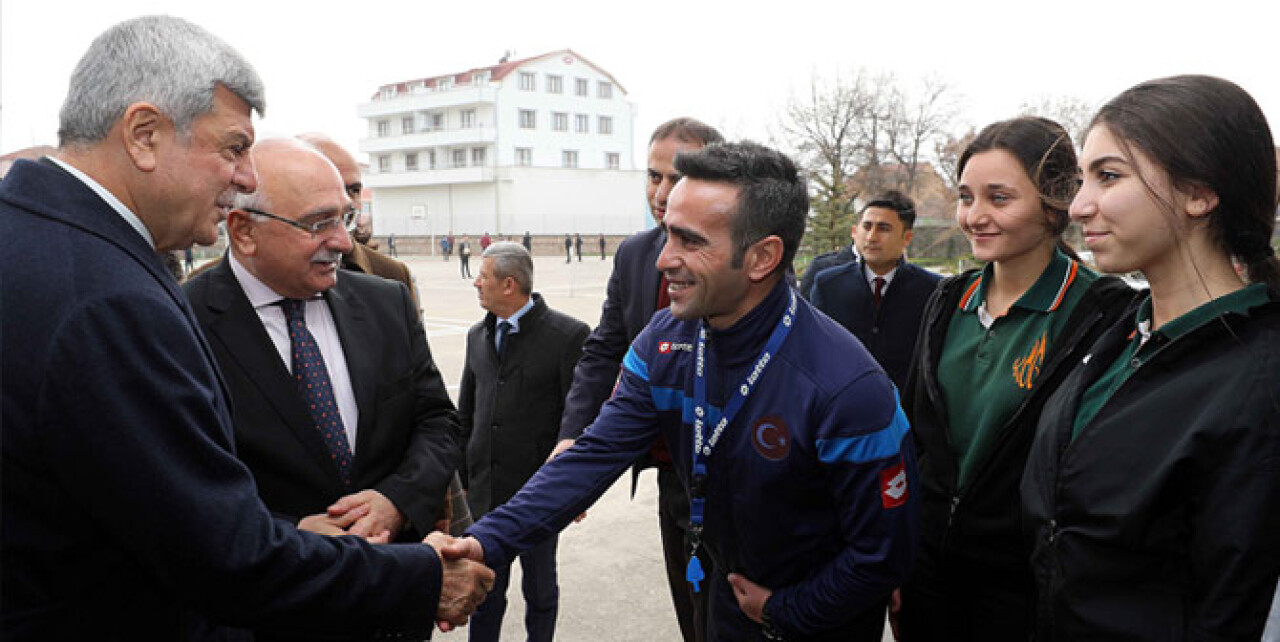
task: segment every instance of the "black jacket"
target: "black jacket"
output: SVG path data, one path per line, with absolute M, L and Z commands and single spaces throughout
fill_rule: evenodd
M 468 332 L 466 359 L 459 394 L 459 414 L 466 445 L 466 482 L 472 514 L 477 518 L 510 499 L 539 468 L 555 446 L 565 400 L 590 327 L 580 321 L 549 308 L 539 294 L 533 294 L 535 305 L 519 319 L 519 332 L 506 336 L 501 361 L 494 347 L 495 317 L 491 312 Z
M 817 275 L 824 270 L 856 261 L 859 257 L 854 253 L 853 244 L 847 244 L 839 250 L 822 254 L 814 258 L 806 269 L 800 282 L 799 293 L 807 299 L 811 300 L 814 283 Z
M 839 323 L 857 337 L 889 375 L 895 386 L 901 389 L 905 386 L 926 305 L 940 280 L 940 275 L 901 260 L 889 286 L 884 292 L 880 306 L 876 307 L 872 290 L 865 277 L 863 260 L 823 270 L 814 282 L 809 297 L 813 305 Z
M 1130 311 L 1096 343 L 1086 364 L 1076 369 L 1046 402 L 1021 488 L 1028 533 L 1034 538 L 1032 564 L 1038 587 L 1037 640 L 1121 639 L 1136 640 L 1257 640 L 1262 632 L 1280 569 L 1280 302 L 1273 301 L 1243 314 L 1230 313 L 1168 343 L 1141 365 L 1072 441 L 1070 436 L 1082 393 L 1110 366 L 1134 330 L 1134 310 Z
M 1027 574 L 1027 556 L 1023 546 L 1019 505 L 1019 483 L 1041 406 L 1095 339 L 1122 314 L 1135 292 L 1115 277 L 1099 277 L 1082 296 L 1072 311 L 1063 333 L 1051 345 L 1035 387 L 1002 428 L 993 449 L 980 464 L 968 487 L 961 493 L 958 488 L 959 461 L 953 447 L 944 398 L 938 382 L 937 370 L 948 327 L 972 271 L 943 280 L 927 306 L 917 345 L 915 362 L 902 399 L 915 435 L 921 473 L 922 523 L 922 561 L 960 559 L 1014 577 Z

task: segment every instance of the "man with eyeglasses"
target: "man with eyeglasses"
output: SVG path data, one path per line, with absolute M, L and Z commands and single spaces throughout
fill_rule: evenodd
M 334 535 L 354 534 L 375 542 L 416 540 L 433 530 L 459 455 L 459 420 L 429 350 L 416 306 L 402 284 L 338 268 L 353 243 L 345 226 L 353 209 L 335 166 L 311 145 L 287 138 L 260 141 L 251 151 L 258 173 L 258 190 L 238 196 L 226 222 L 230 250 L 219 266 L 192 279 L 184 287 L 231 391 L 237 455 L 253 472 L 262 500 L 275 514 L 313 532 Z

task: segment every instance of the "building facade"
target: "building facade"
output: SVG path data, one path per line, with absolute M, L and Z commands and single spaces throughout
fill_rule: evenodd
M 627 100 L 625 90 L 610 74 L 568 49 L 463 72 L 383 85 L 369 102 L 359 105 L 357 114 L 368 121 L 368 131 L 359 148 L 370 156 L 364 184 L 373 190 L 371 206 L 377 235 L 432 237 L 448 234 L 543 235 L 584 234 L 625 234 L 645 227 L 647 218 L 642 196 L 644 173 L 633 161 L 635 106 Z

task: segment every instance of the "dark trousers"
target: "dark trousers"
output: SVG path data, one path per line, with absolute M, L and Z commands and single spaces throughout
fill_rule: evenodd
M 553 640 L 558 607 L 558 589 L 556 559 L 558 536 L 552 536 L 546 541 L 518 556 L 522 571 L 522 591 L 526 606 L 525 623 L 528 639 L 532 642 L 549 642 Z M 497 642 L 501 634 L 502 622 L 508 603 L 506 593 L 510 580 L 510 565 L 495 570 L 495 583 L 486 600 L 480 605 L 472 616 L 469 625 L 471 642 Z
M 950 641 L 1029 640 L 1032 634 L 1034 619 L 1035 588 L 1029 573 L 1015 576 L 998 568 L 953 559 L 940 561 L 929 550 L 922 550 L 912 575 L 902 590 L 902 608 L 898 620 L 903 640 L 918 641 L 945 640 Z
M 689 515 L 688 496 L 676 472 L 668 467 L 658 467 L 658 496 L 659 522 L 668 583 L 683 639 L 687 642 L 703 642 L 706 638 L 706 628 L 707 600 L 709 581 L 703 581 L 699 592 L 695 593 L 686 578 L 690 550 L 687 535 Z M 707 579 L 714 577 L 715 569 L 707 555 L 701 555 L 700 559 Z
M 465 254 L 460 254 L 460 266 L 461 276 L 464 278 L 471 278 L 472 276 L 469 267 L 469 255 Z

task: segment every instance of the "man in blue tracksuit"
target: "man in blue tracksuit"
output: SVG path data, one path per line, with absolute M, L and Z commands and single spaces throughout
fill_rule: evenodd
M 470 556 L 497 567 L 561 529 L 602 494 L 619 475 L 662 434 L 672 446 L 673 463 L 691 497 L 691 534 L 696 542 L 688 575 L 700 590 L 709 590 L 709 640 L 880 640 L 886 597 L 906 576 L 917 537 L 916 468 L 907 425 L 889 378 L 854 338 L 795 294 L 783 277 L 803 233 L 808 203 L 805 182 L 787 157 L 751 142 L 710 146 L 677 158 L 676 167 L 684 177 L 673 191 L 663 224 L 669 237 L 656 265 L 670 283 L 671 308 L 657 313 L 629 350 L 615 395 L 575 446 L 543 467 L 511 501 L 473 526 L 469 538 L 446 547 L 446 554 Z M 714 577 L 700 577 L 699 560 L 714 560 Z

